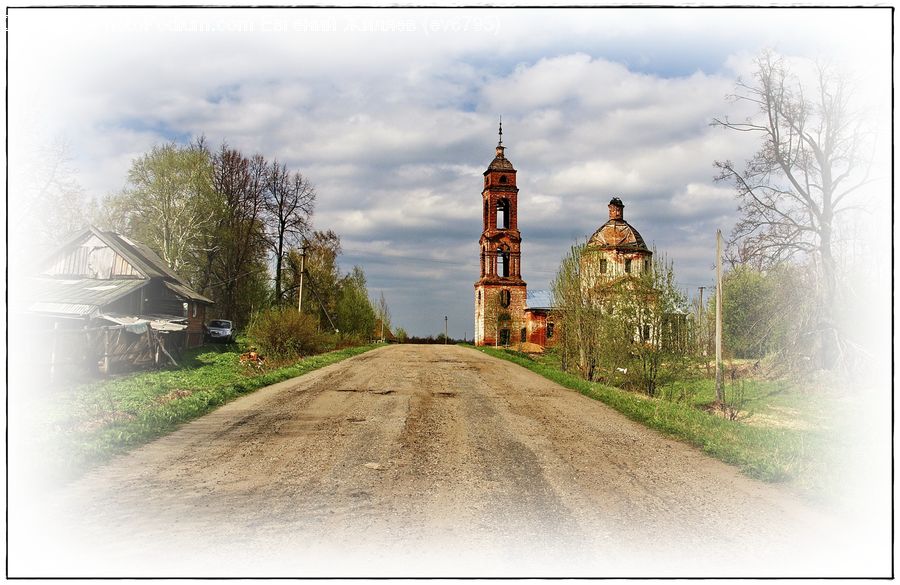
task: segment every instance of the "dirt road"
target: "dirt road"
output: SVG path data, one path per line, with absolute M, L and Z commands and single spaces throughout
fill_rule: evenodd
M 580 575 L 584 576 L 825 575 L 840 570 L 834 547 L 845 546 L 836 521 L 805 504 L 781 488 L 750 480 L 731 468 L 630 421 L 602 405 L 518 367 L 463 347 L 402 345 L 380 349 L 246 396 L 92 473 L 41 503 L 45 518 L 33 517 L 32 537 L 11 542 L 10 574 L 30 566 L 33 574 L 186 576 L 193 575 L 451 575 Z

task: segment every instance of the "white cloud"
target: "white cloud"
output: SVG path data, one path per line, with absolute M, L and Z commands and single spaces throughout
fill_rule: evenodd
M 624 196 L 629 218 L 646 238 L 669 252 L 686 282 L 705 276 L 708 231 L 734 221 L 736 204 L 728 187 L 713 183 L 714 159 L 745 160 L 756 146 L 752 138 L 709 127 L 712 117 L 728 112 L 745 115 L 724 99 L 759 47 L 774 44 L 794 55 L 852 54 L 883 93 L 890 53 L 890 27 L 879 22 L 884 12 L 840 11 L 844 35 L 826 35 L 836 22 L 829 11 L 759 11 L 601 10 L 136 10 L 12 10 L 9 18 L 10 148 L 25 141 L 38 120 L 45 136 L 66 136 L 86 190 L 97 196 L 122 188 L 130 160 L 162 140 L 204 133 L 213 145 L 226 138 L 231 146 L 277 158 L 306 173 L 318 188 L 316 227 L 338 231 L 348 248 L 371 253 L 351 260 L 366 266 L 372 288 L 390 290 L 394 319 L 413 333 L 431 334 L 422 299 L 447 293 L 452 323 L 471 322 L 471 285 L 477 277 L 477 239 L 480 233 L 481 174 L 493 156 L 498 114 L 503 114 L 506 151 L 518 169 L 525 277 L 531 287 L 544 288 L 574 238 L 591 234 L 606 218 L 609 197 Z M 730 24 L 737 19 L 746 24 L 738 34 Z M 390 256 L 422 259 L 397 264 Z

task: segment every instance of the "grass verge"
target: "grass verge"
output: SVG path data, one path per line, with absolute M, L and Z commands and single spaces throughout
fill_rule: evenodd
M 560 385 L 602 402 L 633 420 L 665 434 L 700 448 L 704 452 L 722 461 L 736 466 L 751 477 L 770 482 L 790 481 L 803 491 L 815 491 L 822 476 L 820 472 L 824 464 L 821 448 L 829 438 L 828 430 L 756 426 L 710 414 L 699 408 L 694 402 L 671 402 L 588 381 L 564 372 L 552 365 L 519 353 L 487 347 L 474 348 L 492 356 L 518 364 Z
M 380 345 L 366 345 L 337 350 L 304 358 L 292 364 L 262 372 L 254 371 L 239 363 L 237 349 L 233 346 L 217 350 L 206 347 L 185 353 L 180 368 L 159 371 L 134 373 L 99 382 L 82 385 L 53 397 L 48 419 L 49 427 L 43 435 L 42 451 L 55 458 L 60 479 L 69 479 L 111 458 L 168 433 L 184 423 L 199 417 L 232 400 L 260 388 L 298 376 L 374 349 Z

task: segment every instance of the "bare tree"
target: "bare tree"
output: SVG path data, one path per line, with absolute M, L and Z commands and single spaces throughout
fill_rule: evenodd
M 266 183 L 267 163 L 261 155 L 247 157 L 223 143 L 219 150 L 212 157 L 212 185 L 219 199 L 220 211 L 217 215 L 216 229 L 207 233 L 208 243 L 204 246 L 206 267 L 200 285 L 201 291 L 212 286 L 218 311 L 241 324 L 245 322 L 249 314 L 249 305 L 245 299 L 253 293 L 247 287 L 256 281 L 247 276 L 265 266 L 266 242 L 262 221 L 264 187 Z
M 282 265 L 285 252 L 299 243 L 303 236 L 308 230 L 316 196 L 315 189 L 308 179 L 299 172 L 289 172 L 285 164 L 279 164 L 277 159 L 271 164 L 267 178 L 264 201 L 269 244 L 275 256 L 275 289 L 274 294 L 276 303 L 281 302 L 282 292 Z
M 833 316 L 838 290 L 833 246 L 836 222 L 851 209 L 851 196 L 869 182 L 870 157 L 866 154 L 867 134 L 863 131 L 860 115 L 851 108 L 852 91 L 848 79 L 824 65 L 816 66 L 811 84 L 802 82 L 788 67 L 784 59 L 771 52 L 765 52 L 756 59 L 756 71 L 751 82 L 738 81 L 732 100 L 756 105 L 757 115 L 740 122 L 725 118 L 713 120 L 713 125 L 736 131 L 759 134 L 763 145 L 740 171 L 732 161 L 715 162 L 720 172 L 717 179 L 734 183 L 739 194 L 742 217 L 733 232 L 730 244 L 738 259 L 758 267 L 773 266 L 785 261 L 812 261 L 817 265 L 818 279 L 814 311 L 820 349 L 821 366 L 832 367 L 838 337 Z
M 26 141 L 25 145 L 10 151 L 9 158 L 9 251 L 9 264 L 13 274 L 27 273 L 32 267 L 30 263 L 36 251 L 38 257 L 43 256 L 79 229 L 85 228 L 89 221 L 89 202 L 83 189 L 78 180 L 78 172 L 73 163 L 70 146 L 64 138 L 57 138 L 44 144 L 30 144 Z

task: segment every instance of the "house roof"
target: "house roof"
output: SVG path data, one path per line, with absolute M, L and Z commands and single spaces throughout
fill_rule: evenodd
M 553 301 L 552 292 L 548 290 L 528 290 L 526 296 L 526 310 L 531 309 L 545 309 L 549 310 L 554 308 Z
M 147 279 L 113 279 L 109 280 L 91 279 L 66 279 L 41 277 L 31 279 L 30 284 L 36 299 L 28 309 L 32 311 L 87 315 L 91 312 L 83 307 L 97 308 L 113 302 L 118 299 L 147 284 Z M 56 310 L 46 310 L 52 304 Z
M 180 298 L 206 304 L 213 304 L 212 300 L 196 292 L 155 253 L 148 246 L 113 232 L 105 232 L 91 226 L 74 236 L 38 265 L 45 273 L 28 280 L 31 293 L 29 311 L 79 317 L 93 317 L 101 308 L 144 286 L 154 279 L 160 279 L 165 286 Z M 96 237 L 125 263 L 127 270 L 117 263 L 117 268 L 125 272 L 104 272 L 110 278 L 94 278 L 87 267 L 89 261 L 85 255 L 79 256 L 76 248 Z

